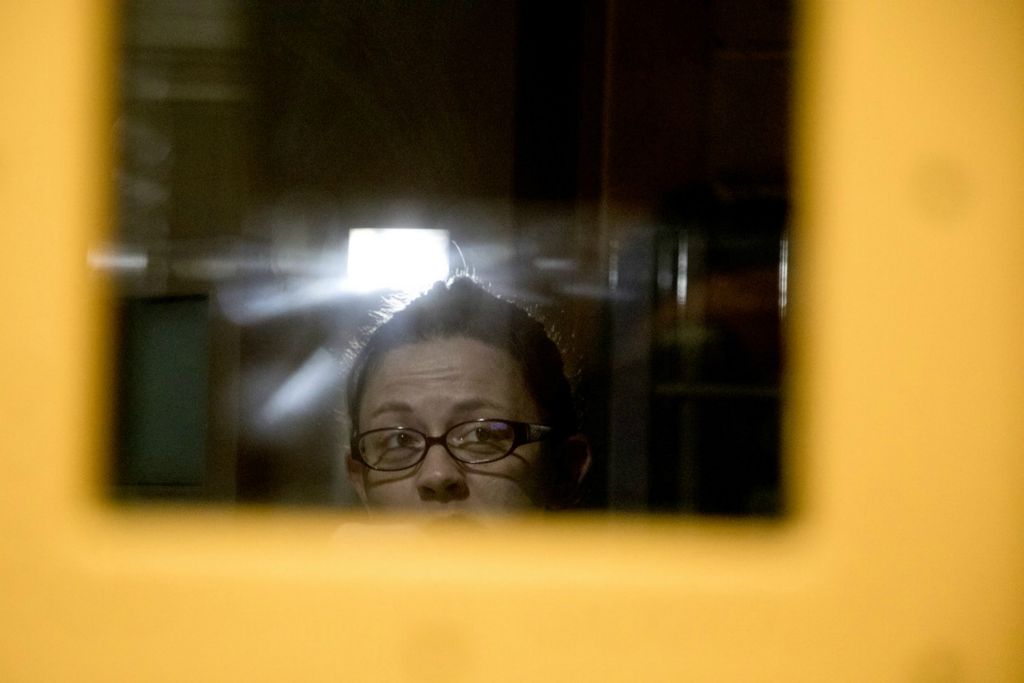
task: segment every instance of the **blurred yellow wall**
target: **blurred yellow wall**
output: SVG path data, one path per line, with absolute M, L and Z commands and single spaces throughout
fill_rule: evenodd
M 1024 265 L 1024 4 L 1011 0 L 808 2 L 801 6 L 797 103 L 795 273 L 788 451 L 793 516 L 778 524 L 634 518 L 509 522 L 500 533 L 370 527 L 324 513 L 162 508 L 128 512 L 100 500 L 106 407 L 103 284 L 86 268 L 86 249 L 101 240 L 110 216 L 114 7 L 84 2 L 7 2 L 0 10 L 0 198 L 4 235 L 0 272 L 5 315 L 0 340 L 0 672 L 1 680 L 395 680 L 399 681 L 694 680 L 1024 681 L 1024 676 Z

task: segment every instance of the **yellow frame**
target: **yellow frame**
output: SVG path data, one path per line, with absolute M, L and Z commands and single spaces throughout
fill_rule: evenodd
M 19 680 L 408 680 L 416 681 L 657 680 L 1024 680 L 1024 418 L 1024 25 L 1024 4 L 1013 0 L 821 0 L 800 5 L 796 126 L 796 262 L 787 467 L 794 514 L 779 524 L 621 517 L 508 522 L 501 533 L 366 526 L 333 514 L 173 507 L 124 511 L 99 495 L 107 410 L 103 284 L 86 266 L 86 249 L 102 239 L 110 214 L 113 10 L 109 3 L 43 0 L 0 5 L 0 200 L 5 232 L 0 271 L 5 314 L 0 344 L 0 445 L 0 679 Z

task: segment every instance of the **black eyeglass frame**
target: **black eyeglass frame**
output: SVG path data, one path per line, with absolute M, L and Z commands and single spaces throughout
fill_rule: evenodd
M 520 446 L 541 441 L 550 437 L 555 433 L 555 429 L 548 425 L 527 423 L 499 418 L 481 418 L 458 423 L 448 428 L 442 435 L 430 436 L 416 429 L 400 426 L 373 429 L 353 435 L 350 442 L 351 454 L 354 459 L 375 471 L 390 472 L 406 470 L 415 467 L 423 461 L 428 451 L 435 445 L 442 445 L 447 453 L 458 462 L 469 465 L 487 464 L 501 460 L 509 456 Z M 465 460 L 454 453 L 447 440 L 449 435 L 458 428 L 468 425 L 489 422 L 499 422 L 510 426 L 514 432 L 511 446 L 501 455 L 481 460 Z M 417 434 L 424 439 L 421 452 L 413 463 L 395 468 L 383 468 L 372 465 L 363 456 L 359 444 L 367 436 L 375 433 L 397 431 Z

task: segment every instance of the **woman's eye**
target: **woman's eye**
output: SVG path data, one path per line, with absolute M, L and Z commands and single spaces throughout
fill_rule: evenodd
M 389 449 L 406 448 L 412 446 L 415 441 L 413 435 L 405 432 L 394 432 L 387 435 L 383 440 L 383 447 Z
M 501 438 L 499 431 L 487 426 L 476 426 L 469 430 L 459 437 L 459 441 L 473 443 L 484 443 L 494 441 Z
M 477 427 L 473 432 L 474 440 L 479 441 L 487 441 L 495 439 L 494 433 L 490 430 L 486 428 L 482 427 Z
M 512 440 L 512 436 L 507 425 L 501 424 L 485 424 L 475 426 L 467 430 L 457 438 L 457 442 L 464 447 L 479 446 L 484 446 L 488 447 L 497 446 L 503 447 Z

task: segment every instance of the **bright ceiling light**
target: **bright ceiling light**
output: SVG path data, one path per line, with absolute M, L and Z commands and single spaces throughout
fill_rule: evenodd
M 417 292 L 427 289 L 432 283 L 447 278 L 449 273 L 449 261 L 448 257 L 449 235 L 447 230 L 404 228 L 358 228 L 349 230 L 348 259 L 347 263 L 349 285 L 354 289 L 360 291 L 392 290 L 410 292 Z

